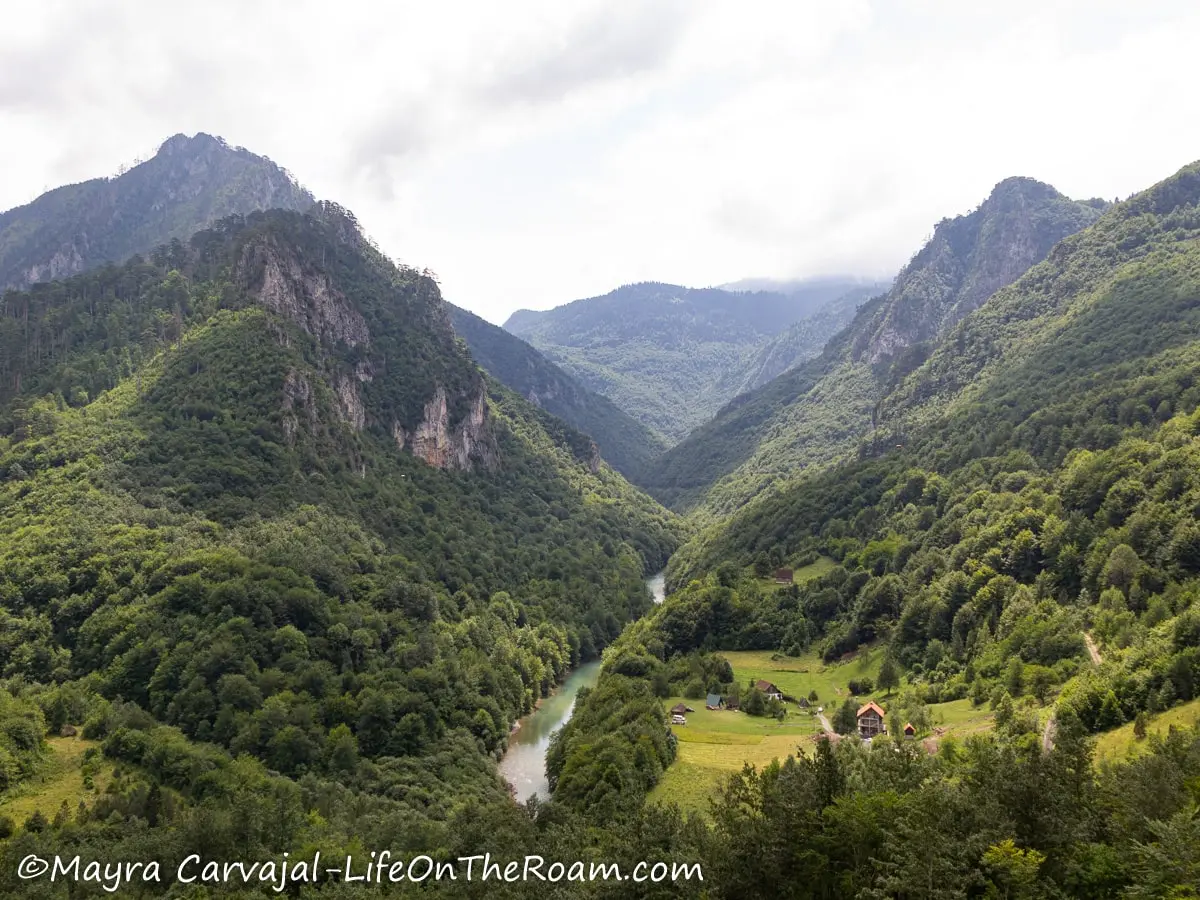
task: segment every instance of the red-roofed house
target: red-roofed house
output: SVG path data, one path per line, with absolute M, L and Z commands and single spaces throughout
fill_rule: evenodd
M 874 737 L 886 733 L 885 719 L 885 711 L 878 705 L 872 701 L 859 708 L 856 715 L 857 719 L 859 736 L 865 739 Z

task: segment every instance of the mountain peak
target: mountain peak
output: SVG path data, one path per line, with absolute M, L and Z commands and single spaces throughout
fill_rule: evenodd
M 201 132 L 191 136 L 176 134 L 164 141 L 155 157 L 113 178 L 98 178 L 52 191 L 24 206 L 0 214 L 0 288 L 26 288 L 36 283 L 66 277 L 108 262 L 119 262 L 176 239 L 182 240 L 226 217 L 274 208 L 307 211 L 314 199 L 291 175 L 270 160 L 240 148 L 231 148 L 223 139 Z
M 198 132 L 192 136 L 181 133 L 173 135 L 165 140 L 159 147 L 158 155 L 169 156 L 184 154 L 214 147 L 227 148 L 226 142 L 222 139 L 203 132 Z
M 993 202 L 1015 197 L 1040 200 L 1058 200 L 1067 199 L 1064 195 L 1051 185 L 1029 177 L 1021 176 L 1011 176 L 1002 180 L 996 184 L 985 203 Z
M 986 200 L 970 213 L 940 221 L 932 238 L 905 267 L 875 315 L 873 326 L 859 334 L 855 354 L 874 364 L 891 359 L 907 348 L 935 337 L 1047 256 L 1054 244 L 1094 222 L 1101 213 L 1095 205 L 1073 201 L 1048 184 L 1026 177 L 1008 177 L 997 184 Z

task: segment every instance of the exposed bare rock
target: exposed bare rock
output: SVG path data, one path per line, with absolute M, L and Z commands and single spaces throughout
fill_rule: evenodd
M 425 406 L 422 421 L 409 433 L 398 423 L 393 423 L 393 437 L 400 449 L 408 448 L 427 463 L 441 469 L 470 470 L 477 464 L 485 468 L 493 468 L 498 458 L 494 437 L 489 430 L 486 394 L 482 387 L 473 399 L 469 413 L 457 426 L 451 428 L 447 396 L 443 387 L 438 386 L 433 397 Z
M 366 425 L 366 412 L 355 379 L 343 374 L 338 374 L 334 380 L 334 390 L 338 403 L 338 410 L 341 417 L 354 431 L 361 431 Z
M 1100 215 L 1100 209 L 1070 200 L 1048 185 L 1026 178 L 1010 178 L 998 184 L 991 194 L 974 212 L 938 223 L 932 237 L 897 278 L 875 320 L 860 332 L 855 344 L 855 355 L 873 364 L 895 357 L 911 345 L 935 338 L 978 307 L 995 292 L 1013 282 L 1047 256 L 1057 241 L 1086 227 Z
M 59 250 L 46 261 L 32 265 L 22 273 L 23 284 L 30 285 L 41 282 L 62 279 L 83 271 L 85 267 L 85 262 L 77 244 L 73 242 Z
M 316 410 L 311 387 L 308 381 L 293 370 L 288 373 L 284 383 L 282 409 L 284 413 L 282 425 L 286 441 L 289 445 L 293 445 L 300 426 L 300 415 L 304 416 L 310 429 L 316 424 Z
M 272 238 L 264 238 L 246 245 L 239 264 L 239 276 L 251 285 L 254 296 L 267 308 L 291 319 L 306 331 L 319 339 L 335 343 L 340 341 L 351 347 L 368 343 L 369 335 L 366 321 L 342 293 L 332 286 L 324 273 L 305 269 L 291 250 L 282 248 Z

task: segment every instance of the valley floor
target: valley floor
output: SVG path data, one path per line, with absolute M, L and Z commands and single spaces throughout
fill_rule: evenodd
M 704 709 L 704 701 L 673 697 L 662 701 L 667 709 L 682 701 L 696 710 L 686 716 L 687 724 L 671 726 L 678 742 L 677 758 L 649 796 L 650 803 L 676 804 L 687 810 L 704 810 L 716 793 L 723 778 L 749 764 L 761 769 L 774 760 L 798 753 L 811 753 L 822 727 L 817 710 L 821 707 L 827 720 L 850 695 L 849 681 L 876 677 L 883 658 L 882 650 L 869 648 L 846 661 L 826 666 L 816 654 L 792 658 L 768 651 L 721 652 L 731 664 L 737 684 L 764 679 L 776 684 L 785 695 L 800 698 L 815 690 L 819 700 L 808 710 L 787 702 L 787 715 L 782 722 L 766 717 L 754 717 L 740 711 Z M 958 738 L 993 728 L 993 713 L 985 706 L 975 707 L 965 699 L 929 706 L 935 735 L 926 739 L 927 748 L 935 749 L 940 738 L 951 736 Z M 881 695 L 874 697 L 886 710 L 889 698 Z

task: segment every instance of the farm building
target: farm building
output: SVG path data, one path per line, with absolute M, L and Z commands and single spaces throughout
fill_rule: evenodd
M 859 737 L 866 739 L 875 737 L 886 733 L 886 728 L 884 720 L 885 714 L 884 710 L 872 701 L 859 708 L 856 715 L 858 726 Z
M 760 680 L 756 682 L 755 687 L 770 699 L 782 700 L 782 693 L 778 687 L 772 683 L 764 680 Z
M 670 709 L 671 714 L 676 715 L 684 715 L 691 710 L 683 703 L 679 703 Z
M 915 727 L 910 723 L 906 723 L 903 727 L 903 733 L 905 737 L 915 737 L 916 731 Z
M 711 710 L 717 710 L 725 708 L 725 703 L 720 694 L 708 694 L 706 700 L 706 709 Z
M 792 569 L 788 568 L 781 568 L 776 570 L 775 575 L 775 582 L 778 584 L 792 584 L 794 580 L 794 573 Z

